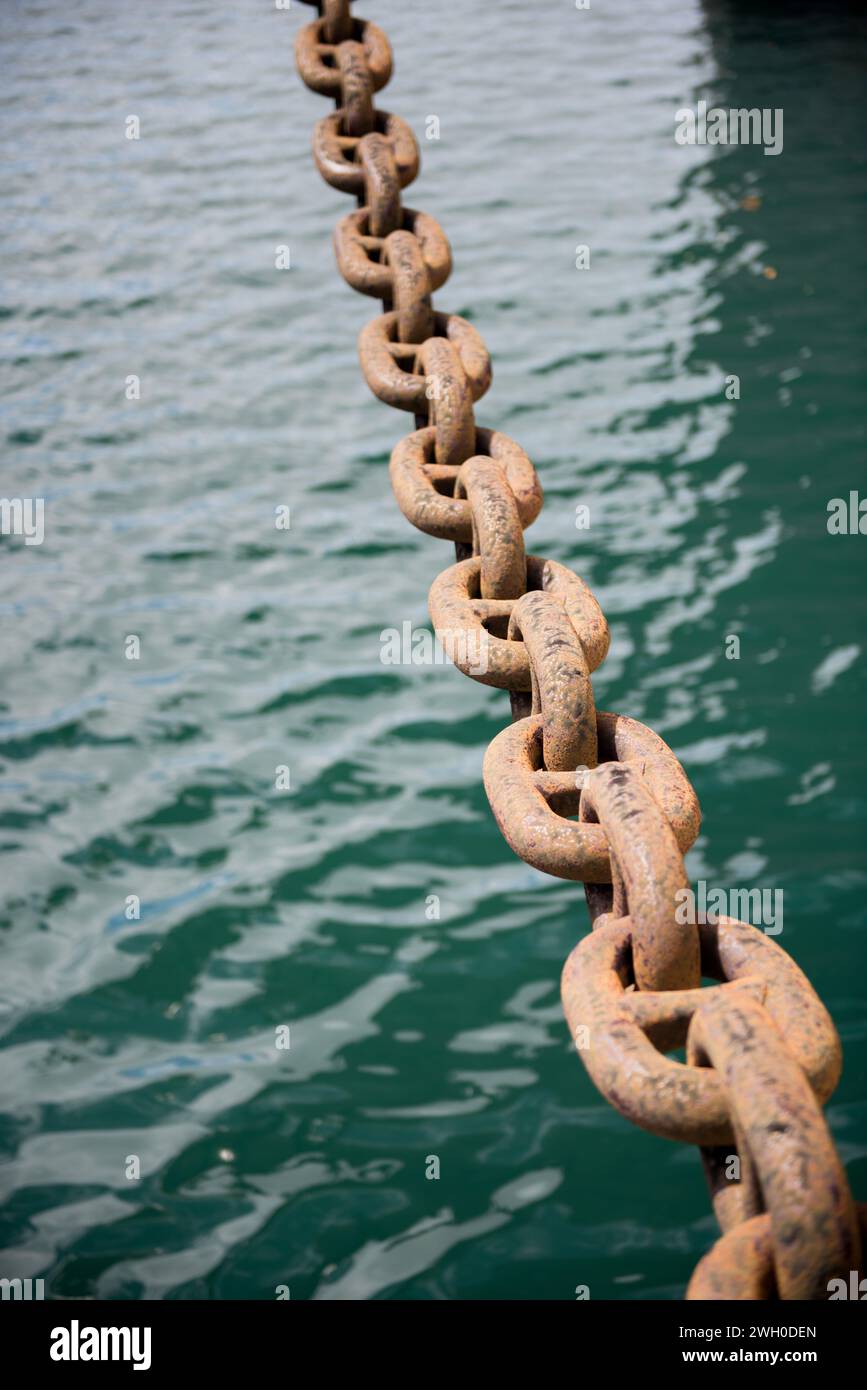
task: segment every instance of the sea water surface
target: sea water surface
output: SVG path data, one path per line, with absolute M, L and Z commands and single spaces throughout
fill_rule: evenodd
M 0 716 L 1 1275 L 45 1278 L 47 1297 L 265 1299 L 486 1298 L 677 1298 L 716 1232 L 696 1152 L 635 1130 L 596 1093 L 568 1038 L 558 995 L 562 961 L 588 928 L 581 886 L 543 876 L 516 860 L 497 830 L 480 781 L 483 750 L 509 717 L 507 698 L 443 666 L 384 666 L 382 631 L 427 624 L 426 590 L 454 552 L 404 522 L 387 483 L 388 453 L 413 420 L 377 403 L 359 376 L 354 339 L 378 306 L 348 290 L 332 262 L 331 227 L 353 204 L 320 181 L 309 154 L 311 125 L 331 108 L 295 76 L 292 39 L 314 11 L 253 0 L 7 1 L 0 11 L 5 244 L 0 301 L 2 496 L 45 499 L 44 543 L 0 537 L 3 664 Z M 827 501 L 864 485 L 865 200 L 863 22 L 844 6 L 594 1 L 364 1 L 393 42 L 396 74 L 378 102 L 410 121 L 422 144 L 422 173 L 405 200 L 443 222 L 456 264 L 436 306 L 468 317 L 487 339 L 496 375 L 476 418 L 516 438 L 536 463 L 547 498 L 530 549 L 575 567 L 597 593 L 612 627 L 611 655 L 593 679 L 599 705 L 646 721 L 674 747 L 700 795 L 705 822 L 688 870 L 711 886 L 784 890 L 783 945 L 813 980 L 844 1039 L 845 1075 L 826 1112 L 856 1195 L 867 1200 L 865 849 L 865 538 L 827 534 Z M 784 109 L 784 150 L 677 145 L 674 112 L 697 103 Z

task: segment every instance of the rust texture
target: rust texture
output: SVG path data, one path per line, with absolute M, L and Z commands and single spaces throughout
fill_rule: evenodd
M 600 823 L 608 840 L 612 886 L 611 915 L 619 917 L 631 916 L 633 969 L 636 987 L 642 991 L 693 989 L 700 985 L 699 937 L 695 924 L 679 924 L 674 917 L 679 893 L 689 889 L 682 853 L 665 812 L 648 787 L 635 763 L 608 762 L 595 769 L 587 778 L 580 805 L 581 823 Z
M 390 151 L 400 188 L 406 187 L 415 177 L 419 166 L 419 153 L 417 143 L 410 127 L 400 118 L 380 110 L 375 113 L 374 130 L 363 137 L 352 136 L 344 127 L 345 115 L 343 108 L 338 108 L 335 112 L 320 120 L 314 128 L 312 145 L 314 158 L 321 174 L 330 185 L 342 191 L 364 198 L 365 206 L 370 207 L 370 200 L 365 196 L 366 170 L 356 158 L 356 152 L 363 138 L 369 140 L 372 134 L 382 134 L 388 144 L 379 147 L 383 152 L 379 157 L 384 160 Z
M 839 1041 L 831 1019 L 800 969 L 779 946 L 752 926 L 726 918 L 699 927 L 702 976 L 722 982 L 719 987 L 644 993 L 634 988 L 632 920 L 609 917 L 579 943 L 567 960 L 561 981 L 564 1009 L 572 1036 L 587 1043 L 578 1050 L 592 1079 L 606 1099 L 633 1123 L 662 1137 L 704 1146 L 718 1146 L 733 1142 L 734 1132 L 722 1080 L 715 1070 L 677 1062 L 664 1054 L 684 1045 L 692 1016 L 706 998 L 714 994 L 729 997 L 746 988 L 755 992 L 821 1102 L 828 1098 L 836 1085 L 842 1067 Z
M 525 593 L 527 585 L 527 567 L 522 524 L 516 500 L 509 486 L 503 464 L 485 455 L 467 458 L 461 467 L 455 486 L 455 497 L 466 497 L 471 509 L 474 553 L 480 556 L 479 586 L 482 599 L 517 599 Z
M 461 465 L 472 448 L 475 435 L 473 400 L 474 383 L 465 367 L 462 353 L 449 338 L 431 336 L 420 345 L 414 361 L 413 375 L 424 383 L 424 396 L 427 403 L 427 424 L 434 429 L 434 447 L 435 463 L 444 467 Z M 490 373 L 480 357 L 481 363 L 477 389 L 485 390 Z M 451 322 L 447 329 L 455 330 L 458 324 Z M 460 338 L 464 345 L 471 340 Z
M 542 589 L 524 592 L 512 609 L 507 636 L 510 642 L 521 641 L 525 644 L 531 676 L 531 692 L 513 691 L 511 698 L 513 719 L 519 719 L 532 715 L 542 716 L 542 757 L 544 765 L 550 771 L 574 771 L 578 766 L 595 767 L 597 763 L 596 713 L 588 662 L 578 634 L 561 601 Z
M 335 253 L 340 271 L 346 281 L 357 291 L 381 299 L 387 308 L 391 308 L 393 299 L 393 270 L 385 250 L 386 238 L 371 235 L 368 210 L 364 207 L 344 217 L 337 223 L 334 234 Z M 447 239 L 439 223 L 427 214 L 402 207 L 398 230 L 409 233 L 418 244 L 428 277 L 427 294 L 437 289 L 447 280 L 451 270 L 451 253 Z
M 372 92 L 379 91 L 390 80 L 392 69 L 392 52 L 387 37 L 381 29 L 371 22 L 350 18 L 348 23 L 341 17 L 340 23 L 344 31 L 339 40 L 327 33 L 328 21 L 321 19 L 303 27 L 296 36 L 295 52 L 297 68 L 306 85 L 320 94 L 337 99 L 343 92 L 343 76 L 340 61 L 343 54 L 357 45 L 361 47 L 366 77 Z
M 774 1275 L 774 1249 L 770 1214 L 764 1213 L 747 1220 L 721 1237 L 697 1265 L 686 1292 L 686 1300 L 717 1300 L 762 1301 L 780 1298 Z M 867 1204 L 856 1203 L 861 1250 L 867 1248 Z M 851 1297 L 851 1270 L 839 1276 L 848 1292 L 846 1297 Z M 863 1271 L 863 1264 L 852 1267 L 857 1275 Z M 819 1296 L 825 1298 L 830 1296 L 827 1290 Z
M 531 691 L 531 676 L 528 656 L 523 641 L 508 641 L 507 634 L 513 601 L 483 599 L 481 595 L 481 562 L 479 557 L 470 557 L 442 572 L 434 581 L 429 594 L 429 609 L 436 632 L 460 632 L 477 637 L 482 628 L 487 632 L 487 670 L 478 674 L 461 664 L 459 655 L 455 659 L 460 668 L 482 683 L 509 690 Z M 580 624 L 584 649 L 591 671 L 596 669 L 607 653 L 609 641 L 608 627 L 597 601 L 578 575 L 556 562 L 532 555 L 527 555 L 527 588 L 551 592 L 560 599 L 573 624 Z
M 397 338 L 398 320 L 396 312 L 390 311 L 370 321 L 359 334 L 358 348 L 362 371 L 371 390 L 385 403 L 414 413 L 426 421 L 439 388 L 427 382 L 426 377 L 415 370 L 420 349 L 427 344 L 403 343 Z M 435 336 L 427 340 L 439 348 L 444 342 L 455 349 L 457 362 L 465 374 L 471 399 L 478 400 L 488 388 L 491 378 L 490 359 L 483 341 L 475 328 L 459 316 L 434 313 Z M 456 372 L 451 356 L 447 368 L 444 360 L 439 361 L 440 371 Z M 401 362 L 410 364 L 409 370 Z
M 782 1299 L 818 1299 L 826 1296 L 830 1280 L 859 1267 L 861 1255 L 858 1223 L 842 1165 L 809 1082 L 785 1038 L 759 1000 L 744 995 L 734 1002 L 720 991 L 708 991 L 690 1025 L 686 1046 L 689 1064 L 712 1069 L 719 1078 L 733 1126 L 738 1154 L 749 1155 L 756 1187 L 769 1215 L 776 1289 Z
M 608 838 L 602 826 L 589 821 L 576 822 L 572 817 L 580 815 L 585 771 L 550 771 L 543 763 L 543 722 L 539 716 L 529 716 L 502 730 L 491 743 L 484 757 L 483 773 L 485 788 L 500 830 L 514 851 L 534 867 L 555 876 L 592 884 L 612 884 Z M 627 717 L 596 710 L 596 726 L 599 762 L 634 763 L 660 806 L 681 851 L 690 848 L 701 824 L 696 796 L 678 760 L 664 742 L 649 728 Z M 591 649 L 585 647 L 591 671 L 598 664 Z
M 391 483 L 402 512 L 413 525 L 430 535 L 471 545 L 473 534 L 472 511 L 466 498 L 455 496 L 455 484 L 460 464 L 441 466 L 436 461 L 436 427 L 427 427 L 405 437 L 393 451 L 390 464 Z M 471 450 L 473 455 L 487 455 L 502 464 L 508 485 L 515 499 L 522 525 L 525 529 L 537 516 L 542 504 L 542 495 L 536 472 L 526 454 L 513 440 L 497 432 L 477 427 Z
M 610 630 L 585 580 L 561 563 L 526 553 L 524 533 L 541 509 L 542 494 L 534 465 L 516 442 L 476 421 L 475 408 L 491 384 L 491 363 L 483 338 L 466 319 L 435 310 L 431 298 L 451 274 L 451 251 L 443 230 L 430 215 L 404 207 L 401 193 L 419 173 L 419 144 L 403 119 L 375 107 L 375 96 L 392 75 L 392 48 L 379 27 L 352 14 L 349 0 L 305 0 L 319 11 L 295 41 L 297 65 L 305 84 L 336 104 L 314 127 L 312 154 L 324 180 L 359 203 L 337 226 L 333 239 L 339 271 L 354 289 L 381 301 L 383 312 L 364 327 L 357 342 L 363 376 L 379 400 L 415 416 L 415 428 L 393 449 L 389 476 L 400 510 L 419 531 L 455 544 L 456 560 L 433 581 L 428 601 L 433 626 L 458 667 L 477 681 L 510 693 L 513 722 L 493 739 L 484 757 L 483 781 L 497 823 L 512 850 L 535 869 L 584 884 L 592 929 L 568 956 L 561 980 L 564 1013 L 577 1050 L 600 1093 L 628 1120 L 657 1136 L 698 1146 L 721 1236 L 697 1265 L 687 1292 L 688 1299 L 816 1299 L 829 1297 L 833 1281 L 861 1277 L 867 1206 L 856 1207 L 821 1110 L 840 1078 L 842 1049 L 830 1017 L 796 963 L 760 929 L 727 917 L 701 923 L 680 911 L 690 891 L 683 857 L 696 840 L 702 820 L 696 795 L 675 753 L 650 729 L 632 718 L 596 709 L 591 676 L 607 655 Z M 685 1062 L 668 1055 L 685 1047 Z

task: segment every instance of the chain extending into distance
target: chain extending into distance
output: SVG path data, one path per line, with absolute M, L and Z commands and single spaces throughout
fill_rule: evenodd
M 840 1078 L 841 1048 L 833 1023 L 804 975 L 783 950 L 755 927 L 725 917 L 706 925 L 677 924 L 674 896 L 688 886 L 683 856 L 697 838 L 701 819 L 697 798 L 676 756 L 654 732 L 631 718 L 595 708 L 590 676 L 608 653 L 609 629 L 596 600 L 578 575 L 555 561 L 526 553 L 523 532 L 541 510 L 542 494 L 534 467 L 518 443 L 475 422 L 475 406 L 491 384 L 491 360 L 480 334 L 460 316 L 433 310 L 431 298 L 451 274 L 450 244 L 432 216 L 403 206 L 402 190 L 416 178 L 420 161 L 416 139 L 404 120 L 373 105 L 392 72 L 391 46 L 381 28 L 351 14 L 349 0 L 309 0 L 320 16 L 298 33 L 295 59 L 304 82 L 336 105 L 314 128 L 313 157 L 326 182 L 357 199 L 358 209 L 338 222 L 334 240 L 339 269 L 352 288 L 382 301 L 383 312 L 363 329 L 358 342 L 362 373 L 378 398 L 415 416 L 415 429 L 393 449 L 389 474 L 401 512 L 421 531 L 456 543 L 457 562 L 437 577 L 430 591 L 431 620 L 466 675 L 510 692 L 514 722 L 493 740 L 484 759 L 484 785 L 499 827 L 514 852 L 541 871 L 584 883 L 593 929 L 570 954 L 562 974 L 563 1006 L 573 1039 L 597 1088 L 625 1117 L 654 1134 L 699 1145 L 722 1235 L 699 1264 L 686 1291 L 689 1299 L 827 1299 L 829 1281 L 861 1270 L 861 1243 L 867 1236 L 867 1204 L 856 1208 L 821 1109 Z M 665 1054 L 686 1045 L 685 1064 Z M 484 649 L 483 665 L 466 655 Z M 701 989 L 702 976 L 720 983 Z

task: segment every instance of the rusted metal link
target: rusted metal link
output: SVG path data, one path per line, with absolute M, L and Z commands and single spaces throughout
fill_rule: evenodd
M 480 559 L 480 594 L 483 599 L 516 599 L 526 592 L 527 571 L 522 522 L 504 467 L 495 459 L 480 455 L 467 459 L 460 470 L 455 487 L 456 496 L 466 498 L 470 505 L 473 528 L 473 549 Z
M 334 44 L 350 36 L 352 20 L 351 11 L 351 0 L 301 0 L 301 2 L 316 9 L 320 17 L 325 23 L 328 42 Z
M 350 10 L 350 0 L 320 0 L 319 7 L 324 26 L 324 33 L 328 43 L 337 44 L 349 38 L 352 32 L 352 18 Z
M 342 218 L 335 227 L 334 240 L 335 252 L 340 272 L 354 290 L 381 299 L 387 310 L 392 307 L 393 269 L 387 258 L 383 259 L 387 239 L 373 236 L 370 230 L 369 210 L 365 207 Z M 427 274 L 429 292 L 435 291 L 447 280 L 451 270 L 451 254 L 449 244 L 439 223 L 426 214 L 404 207 L 401 211 L 400 230 L 411 234 L 418 242 Z
M 687 1062 L 694 1067 L 712 1067 L 722 1086 L 740 1154 L 749 1153 L 770 1220 L 776 1290 L 782 1300 L 825 1298 L 829 1281 L 859 1267 L 861 1254 L 858 1227 L 845 1173 L 808 1080 L 767 1010 L 753 998 L 728 998 L 720 991 L 709 990 L 691 1021 L 687 1041 Z
M 390 479 L 401 511 L 412 524 L 427 534 L 458 543 L 471 544 L 473 532 L 471 507 L 466 498 L 454 495 L 459 466 L 442 466 L 437 464 L 435 454 L 435 430 L 427 427 L 404 437 L 393 450 L 390 465 Z M 489 456 L 502 464 L 524 528 L 531 524 L 540 511 L 543 498 L 536 471 L 523 449 L 507 436 L 498 432 L 476 427 L 471 454 Z
M 472 385 L 464 368 L 462 358 L 454 344 L 444 337 L 429 337 L 419 348 L 413 364 L 413 374 L 425 382 L 428 426 L 434 429 L 434 453 L 437 464 L 444 466 L 458 466 L 470 456 L 475 438 Z M 396 314 L 397 330 L 401 322 Z
M 531 692 L 511 692 L 513 719 L 539 715 L 542 722 L 542 754 L 545 767 L 551 770 L 575 770 L 577 766 L 595 767 L 597 759 L 596 713 L 589 668 L 580 639 L 561 602 L 550 593 L 536 589 L 526 593 L 515 603 L 509 620 L 508 641 L 523 641 L 528 655 L 531 679 Z
M 760 1213 L 765 1209 L 752 1158 L 748 1152 L 743 1151 L 733 1154 L 731 1145 L 716 1146 L 702 1146 L 699 1150 L 713 1208 L 720 1229 L 724 1232 Z M 731 1181 L 731 1163 L 734 1156 L 738 1158 L 740 1175 L 739 1181 Z M 756 997 L 762 1000 L 764 995 L 762 990 Z
M 412 233 L 399 229 L 390 233 L 384 243 L 383 258 L 392 273 L 392 293 L 393 309 L 397 316 L 397 334 L 399 341 L 424 343 L 434 332 L 434 314 L 431 302 L 431 287 L 421 244 Z
M 606 762 L 588 774 L 581 798 L 580 824 L 599 824 L 607 839 L 612 875 L 613 901 L 611 910 L 615 917 L 630 916 L 632 923 L 632 963 L 636 987 L 642 991 L 683 990 L 697 988 L 700 983 L 700 958 L 697 925 L 675 919 L 680 894 L 690 891 L 683 856 L 666 815 L 635 763 Z
M 340 106 L 344 112 L 344 127 L 347 137 L 362 136 L 372 132 L 374 122 L 373 85 L 364 47 L 355 41 L 347 40 L 337 47 L 337 62 L 341 85 Z
M 427 419 L 428 411 L 427 383 L 424 376 L 399 366 L 400 359 L 415 364 L 421 344 L 402 344 L 397 339 L 398 320 L 395 311 L 373 318 L 361 331 L 358 341 L 358 350 L 364 377 L 374 394 L 389 405 L 412 412 Z M 468 380 L 473 401 L 480 399 L 490 385 L 491 375 L 490 359 L 483 340 L 471 324 L 459 316 L 436 313 L 434 319 L 436 335 L 447 339 L 455 347 Z
M 458 562 L 435 578 L 429 594 L 429 611 L 436 631 L 455 635 L 457 650 L 454 663 L 466 674 L 482 683 L 503 689 L 531 691 L 532 683 L 528 653 L 523 642 L 507 640 L 508 624 L 514 603 L 513 599 L 495 600 L 484 599 L 481 594 L 481 562 L 478 556 Z M 558 563 L 541 557 L 527 555 L 527 590 L 546 590 L 561 601 L 581 641 L 591 671 L 595 670 L 607 654 L 609 639 L 607 623 L 595 598 L 579 576 Z M 487 651 L 486 669 L 480 673 L 459 657 L 462 650 L 477 652 L 483 640 Z
M 593 884 L 611 884 L 612 878 L 608 836 L 600 825 L 568 818 L 579 814 L 585 771 L 548 771 L 543 763 L 542 720 L 532 715 L 501 731 L 488 747 L 483 766 L 485 789 L 501 833 L 518 856 L 537 869 L 558 877 Z M 651 729 L 627 717 L 596 710 L 599 763 L 614 762 L 634 764 L 665 816 L 682 853 L 693 844 L 700 826 L 700 812 L 695 794 L 675 754 Z M 591 670 L 595 669 L 591 648 L 582 640 Z
M 399 228 L 402 215 L 400 178 L 393 148 L 389 140 L 380 133 L 372 132 L 360 138 L 355 153 L 364 175 L 364 191 L 359 200 L 366 206 L 370 230 L 376 237 L 385 238 Z
M 314 128 L 312 144 L 314 159 L 321 175 L 331 186 L 365 201 L 365 182 L 370 176 L 357 157 L 360 140 L 367 141 L 370 150 L 371 135 L 355 136 L 345 129 L 346 114 L 342 107 L 317 122 Z M 384 137 L 390 144 L 400 188 L 404 188 L 413 181 L 417 174 L 420 160 L 418 146 L 411 128 L 399 117 L 378 109 L 374 114 L 374 132 Z M 388 234 L 374 231 L 373 235 Z
M 373 91 L 379 91 L 388 83 L 392 72 L 392 50 L 386 35 L 375 23 L 359 18 L 352 19 L 340 40 L 327 35 L 325 18 L 314 21 L 297 32 L 295 47 L 296 64 L 303 81 L 310 89 L 336 100 L 340 98 L 343 87 L 341 71 L 339 65 L 341 51 L 349 40 L 361 46 L 365 65 Z
M 662 1054 L 684 1044 L 692 1015 L 713 994 L 731 995 L 748 985 L 757 992 L 764 989 L 764 1006 L 821 1103 L 834 1091 L 841 1069 L 840 1043 L 831 1019 L 801 970 L 775 942 L 753 926 L 722 916 L 717 923 L 699 924 L 702 976 L 724 982 L 722 986 L 660 993 L 633 991 L 633 924 L 629 918 L 609 921 L 583 939 L 566 960 L 561 985 L 564 1010 L 572 1037 L 579 1040 L 579 1054 L 598 1090 L 631 1122 L 662 1137 L 710 1147 L 733 1143 L 735 1138 L 723 1079 L 715 1070 L 676 1062 Z
M 764 1213 L 746 1221 L 723 1235 L 697 1265 L 686 1292 L 689 1301 L 713 1300 L 764 1301 L 780 1298 L 775 1279 L 774 1250 L 771 1215 Z M 826 1300 L 837 1298 L 864 1298 L 859 1284 L 866 1273 L 862 1255 L 862 1264 L 854 1264 L 835 1281 L 829 1279 L 827 1288 L 816 1297 Z M 862 1251 L 867 1250 L 867 1204 L 857 1203 L 855 1207 Z

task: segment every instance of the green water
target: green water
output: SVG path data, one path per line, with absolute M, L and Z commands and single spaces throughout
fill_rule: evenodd
M 696 1153 L 636 1131 L 600 1098 L 570 1046 L 559 1003 L 559 969 L 587 925 L 581 887 L 541 876 L 515 859 L 498 834 L 480 783 L 483 750 L 508 718 L 508 700 L 444 667 L 386 667 L 379 661 L 382 629 L 426 622 L 426 588 L 452 556 L 403 522 L 387 485 L 388 452 L 412 421 L 376 403 L 358 375 L 354 337 L 377 306 L 350 293 L 332 265 L 331 225 L 351 205 L 320 182 L 308 154 L 311 124 L 329 108 L 295 78 L 290 43 L 307 7 L 280 14 L 253 0 L 155 0 L 146 6 L 23 0 L 0 11 L 6 251 L 2 284 L 3 496 L 45 497 L 45 543 L 0 538 L 4 655 L 0 710 L 3 1060 L 0 1069 L 0 1276 L 44 1277 L 49 1297 L 269 1299 L 285 1284 L 294 1298 L 559 1298 L 677 1298 L 716 1232 Z M 529 546 L 578 570 L 597 593 L 612 627 L 612 653 L 593 681 L 599 705 L 650 723 L 680 755 L 704 808 L 689 873 L 717 887 L 784 889 L 783 945 L 813 980 L 844 1040 L 845 1075 L 826 1112 L 856 1196 L 867 1201 L 864 653 L 865 538 L 827 534 L 826 502 L 864 485 L 864 23 L 843 7 L 604 3 L 579 13 L 567 0 L 364 4 L 390 33 L 397 72 L 381 100 L 422 136 L 423 171 L 406 201 L 439 217 L 452 240 L 456 269 L 437 306 L 472 318 L 492 350 L 496 381 L 476 417 L 516 438 L 537 464 L 547 499 Z M 784 108 L 784 152 L 675 144 L 674 111 L 701 98 L 719 106 Z M 274 270 L 278 244 L 291 245 L 291 271 Z M 591 246 L 591 269 L 575 270 L 575 245 Z M 274 791 L 277 766 L 291 768 L 291 792 Z M 423 139 L 428 115 L 441 116 L 440 142 Z M 291 531 L 274 528 L 278 505 L 291 505 Z M 140 116 L 141 140 L 123 138 L 127 115 Z M 590 530 L 574 528 L 577 504 L 591 506 Z M 124 399 L 128 375 L 140 376 L 141 400 Z

